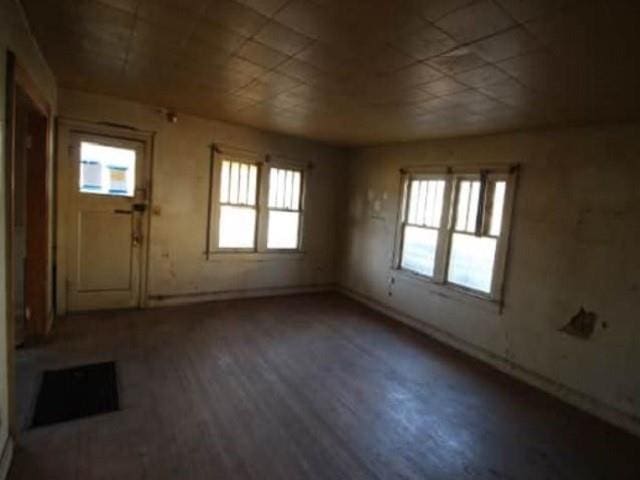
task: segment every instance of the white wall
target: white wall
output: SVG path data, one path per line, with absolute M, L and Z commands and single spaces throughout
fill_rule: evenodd
M 347 291 L 399 318 L 415 324 L 447 342 L 627 428 L 640 432 L 640 316 L 640 125 L 630 125 L 480 137 L 402 144 L 355 150 L 350 170 L 349 207 L 347 216 L 341 282 Z M 502 315 L 496 306 L 480 300 L 471 300 L 444 289 L 405 279 L 391 268 L 393 241 L 398 210 L 401 166 L 452 163 L 518 163 L 522 164 L 514 212 L 510 258 L 507 271 L 505 305 Z M 584 341 L 558 332 L 582 306 L 598 314 L 599 324 L 592 338 Z M 381 212 L 376 212 L 370 199 L 382 201 Z
M 5 150 L 6 134 L 6 67 L 7 49 L 16 53 L 17 60 L 28 73 L 55 110 L 56 89 L 55 80 L 30 33 L 21 8 L 16 0 L 0 0 L 0 170 L 0 231 L 6 231 L 6 184 L 5 171 L 7 158 Z M 12 375 L 11 360 L 13 345 L 12 331 L 7 316 L 6 238 L 3 234 L 0 238 L 0 257 L 2 265 L 0 269 L 0 456 L 0 479 L 6 473 L 3 469 L 8 467 L 7 462 L 10 458 L 10 450 L 8 424 L 12 386 Z
M 155 132 L 152 180 L 152 210 L 158 206 L 161 213 L 151 215 L 148 287 L 149 304 L 159 304 L 203 300 L 222 296 L 255 295 L 281 292 L 289 288 L 328 286 L 336 281 L 335 261 L 338 197 L 343 194 L 343 170 L 346 160 L 345 152 L 321 144 L 179 113 L 178 123 L 172 124 L 154 107 L 103 96 L 61 89 L 59 93 L 59 112 L 62 117 L 89 122 L 111 122 Z M 305 254 L 296 258 L 275 254 L 268 258 L 251 256 L 214 261 L 207 260 L 204 255 L 207 223 L 210 153 L 209 146 L 212 142 L 246 149 L 263 154 L 278 154 L 303 162 L 314 162 L 308 175 L 305 207 L 304 240 Z M 59 257 L 59 306 L 64 308 L 64 258 Z M 60 162 L 66 161 L 66 146 L 60 145 Z M 63 235 L 59 240 L 59 254 L 63 257 L 65 240 Z

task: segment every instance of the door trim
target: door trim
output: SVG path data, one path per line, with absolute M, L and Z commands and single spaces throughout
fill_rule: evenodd
M 73 233 L 67 231 L 70 211 L 69 205 L 72 189 L 76 187 L 71 180 L 73 176 L 70 146 L 74 135 L 94 135 L 121 140 L 142 142 L 144 146 L 144 173 L 147 184 L 147 202 L 149 206 L 143 222 L 143 235 L 146 240 L 143 244 L 140 254 L 140 279 L 138 308 L 145 308 L 148 304 L 148 284 L 151 208 L 153 200 L 153 168 L 155 131 L 140 130 L 126 126 L 96 123 L 66 118 L 58 118 L 57 165 L 57 201 L 58 207 L 56 244 L 61 247 L 56 249 L 57 271 L 57 315 L 64 315 L 68 312 L 67 298 L 68 290 L 67 253 L 66 248 L 68 236 Z

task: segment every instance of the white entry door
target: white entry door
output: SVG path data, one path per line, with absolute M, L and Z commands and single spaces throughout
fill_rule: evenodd
M 74 190 L 69 196 L 67 259 L 67 308 L 71 311 L 139 307 L 141 300 L 141 276 L 143 261 L 144 230 L 147 205 L 147 186 L 144 143 L 140 141 L 119 139 L 85 134 L 71 135 L 70 158 L 72 162 L 70 187 Z

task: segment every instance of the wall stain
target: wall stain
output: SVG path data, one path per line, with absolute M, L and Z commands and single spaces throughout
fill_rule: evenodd
M 593 312 L 586 311 L 582 306 L 578 312 L 578 313 L 573 316 L 568 323 L 558 330 L 562 332 L 583 339 L 589 339 L 593 334 L 597 320 L 597 315 Z

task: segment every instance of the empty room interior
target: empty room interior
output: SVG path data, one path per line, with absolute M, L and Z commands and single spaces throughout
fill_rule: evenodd
M 0 480 L 215 479 L 640 480 L 640 3 L 629 0 L 0 0 L 0 287 Z

